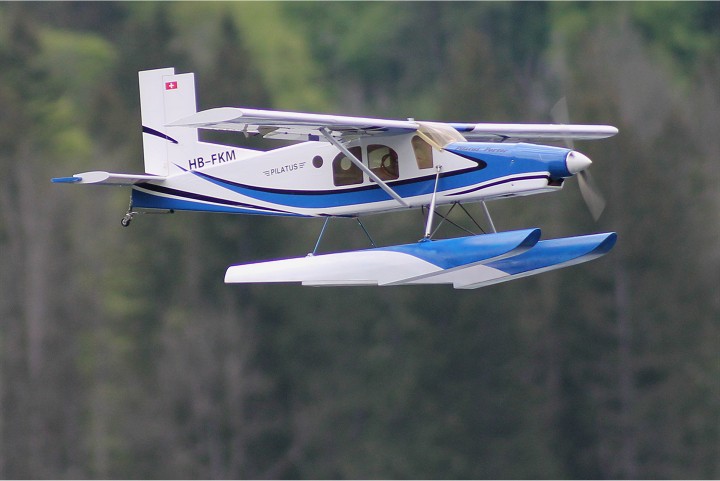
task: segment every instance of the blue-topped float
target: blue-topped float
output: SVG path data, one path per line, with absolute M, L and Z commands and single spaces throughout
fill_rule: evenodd
M 592 260 L 610 251 L 616 240 L 616 233 L 598 234 L 540 241 L 540 229 L 523 230 L 409 244 L 356 251 L 327 254 L 231 266 L 225 276 L 225 283 L 295 282 L 313 286 L 400 285 L 427 284 L 451 284 L 456 288 L 469 289 L 511 280 Z

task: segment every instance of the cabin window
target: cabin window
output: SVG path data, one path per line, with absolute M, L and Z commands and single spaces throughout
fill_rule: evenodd
M 417 163 L 419 169 L 425 169 L 432 168 L 433 166 L 432 147 L 424 140 L 419 136 L 414 136 L 411 141 Z
M 333 161 L 333 179 L 336 186 L 359 184 L 363 182 L 363 171 L 353 163 L 344 153 L 339 153 Z M 361 147 L 353 147 L 348 149 L 356 158 L 361 159 Z
M 395 150 L 387 146 L 381 145 L 369 145 L 367 150 L 368 154 L 368 161 L 369 167 L 373 173 L 377 175 L 382 180 L 393 180 L 398 179 L 399 175 L 398 160 L 398 155 Z

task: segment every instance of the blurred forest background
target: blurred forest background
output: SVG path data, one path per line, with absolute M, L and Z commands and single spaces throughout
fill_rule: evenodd
M 351 3 L 2 3 L 0 11 L 0 478 L 719 478 L 720 470 L 720 2 L 556 3 Z M 88 170 L 142 172 L 137 70 L 170 66 L 196 73 L 200 108 L 230 105 L 385 117 L 467 121 L 549 122 L 552 105 L 565 96 L 573 122 L 616 124 L 621 133 L 610 139 L 576 145 L 594 159 L 593 173 L 609 203 L 598 224 L 590 218 L 573 181 L 561 193 L 490 203 L 498 229 L 541 227 L 547 237 L 615 230 L 620 236 L 614 252 L 593 263 L 465 293 L 443 286 L 380 288 L 320 288 L 223 285 L 224 268 L 235 262 L 303 255 L 312 249 L 322 221 L 184 213 L 136 219 L 129 230 L 119 226 L 129 198 L 128 190 L 51 185 L 50 178 Z M 368 217 L 368 226 L 381 243 L 415 241 L 423 232 L 420 212 Z M 357 225 L 340 220 L 331 225 L 323 250 L 366 247 Z

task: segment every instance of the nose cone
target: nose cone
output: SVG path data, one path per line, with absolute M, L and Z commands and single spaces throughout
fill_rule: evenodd
M 576 151 L 572 151 L 567 154 L 566 161 L 566 168 L 570 174 L 576 174 L 588 168 L 592 163 L 592 162 L 588 157 L 583 154 Z

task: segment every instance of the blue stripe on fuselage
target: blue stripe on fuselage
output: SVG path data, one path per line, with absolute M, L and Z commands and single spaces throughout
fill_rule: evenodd
M 257 187 L 238 183 L 201 173 L 193 171 L 194 174 L 206 180 L 229 190 L 260 201 L 300 208 L 328 208 L 387 201 L 393 199 L 376 185 L 369 185 L 351 188 L 328 190 L 287 190 Z M 388 184 L 402 197 L 411 197 L 431 193 L 434 186 L 434 176 L 428 176 L 406 182 L 402 181 Z
M 299 214 L 221 199 L 177 190 L 146 183 L 137 185 L 132 191 L 132 202 L 134 207 L 151 209 L 201 211 L 210 212 L 268 215 L 287 216 L 299 216 Z
M 560 149 L 529 144 L 505 144 L 468 142 L 450 144 L 444 149 L 454 154 L 475 162 L 477 166 L 452 172 L 441 173 L 438 188 L 439 193 L 465 188 L 461 193 L 474 192 L 500 184 L 531 178 L 540 178 L 548 168 L 547 162 L 542 157 L 556 154 Z M 277 189 L 249 185 L 211 175 L 198 171 L 186 171 L 198 177 L 230 191 L 255 200 L 289 208 L 322 210 L 331 208 L 384 202 L 393 199 L 378 186 L 374 184 L 323 190 Z M 405 199 L 433 193 L 435 178 L 434 172 L 420 177 L 388 182 L 392 189 Z M 227 207 L 218 207 L 217 211 L 244 211 L 248 204 L 233 206 L 227 205 L 234 202 L 227 200 L 223 201 L 213 200 L 214 203 L 226 204 Z M 515 154 L 518 146 L 525 157 L 517 158 Z M 179 196 L 193 199 L 191 193 L 185 192 Z M 205 210 L 215 210 L 215 206 L 203 204 Z M 165 198 L 160 202 L 164 205 L 170 202 Z M 522 176 L 529 173 L 532 177 Z M 183 207 L 171 207 L 179 210 Z
M 236 193 L 261 201 L 291 207 L 320 209 L 381 202 L 393 199 L 376 184 L 326 190 L 281 189 L 253 186 L 221 178 L 197 171 L 190 171 L 196 176 Z M 478 166 L 441 174 L 437 192 L 443 192 L 464 187 L 474 186 L 480 183 L 511 174 L 508 170 L 512 163 L 510 158 L 493 158 L 493 165 L 485 161 L 478 155 L 469 155 L 465 152 L 458 152 L 459 155 L 475 162 Z M 389 186 L 403 198 L 432 194 L 435 181 L 435 174 L 429 174 L 421 177 L 388 182 Z M 448 146 L 447 150 L 453 153 L 452 146 Z

